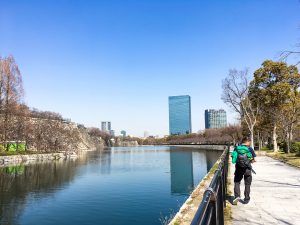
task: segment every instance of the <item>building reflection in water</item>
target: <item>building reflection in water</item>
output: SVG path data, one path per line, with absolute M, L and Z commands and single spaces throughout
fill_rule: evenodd
M 111 170 L 111 157 L 112 153 L 111 150 L 106 150 L 100 153 L 100 168 L 101 174 L 110 174 Z
M 206 153 L 207 170 L 208 173 L 211 168 L 212 168 L 216 161 L 219 157 L 220 155 L 220 151 L 214 150 L 207 150 Z
M 191 189 L 192 191 L 194 186 L 193 171 L 193 158 L 192 151 L 180 151 L 172 150 L 171 148 L 170 155 L 170 159 L 171 181 L 171 193 L 174 194 L 186 194 L 190 193 Z
M 191 192 L 205 176 L 213 166 L 220 154 L 220 151 L 206 150 L 198 151 L 194 149 L 190 148 L 186 148 L 185 151 L 180 151 L 175 148 L 170 147 L 170 160 L 171 182 L 171 194 L 181 194 L 186 195 L 191 193 Z

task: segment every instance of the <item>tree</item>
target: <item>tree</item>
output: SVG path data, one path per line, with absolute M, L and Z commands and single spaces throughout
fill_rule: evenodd
M 294 55 L 298 56 L 300 55 L 300 51 L 294 51 L 286 50 L 288 51 L 283 51 L 280 55 L 280 60 L 285 61 L 291 56 Z M 296 64 L 296 65 L 300 64 L 300 62 L 299 60 Z M 300 44 L 299 45 L 300 47 Z
M 242 138 L 242 127 L 239 125 L 235 125 L 229 124 L 227 127 L 219 129 L 221 130 L 221 132 L 222 136 L 226 136 L 227 135 L 231 137 L 232 142 L 234 145 L 238 143 Z
M 22 77 L 19 69 L 17 63 L 16 65 L 15 59 L 11 56 L 4 58 L 0 58 L 0 105 L 1 123 L 2 129 L 1 138 L 4 143 L 10 138 L 9 134 L 14 132 L 11 129 L 15 121 L 15 116 L 19 108 L 18 106 L 21 102 L 23 95 L 24 91 L 23 93 Z
M 285 102 L 282 106 L 280 112 L 279 121 L 283 129 L 283 133 L 285 140 L 287 153 L 290 153 L 291 144 L 293 137 L 293 132 L 297 123 L 298 121 L 299 123 L 300 115 L 300 94 L 298 90 L 294 90 L 293 92 L 292 90 L 289 96 L 289 101 Z
M 235 110 L 239 115 L 241 122 L 244 121 L 250 133 L 251 141 L 251 146 L 254 147 L 254 127 L 257 121 L 257 116 L 259 112 L 259 106 L 258 102 L 253 102 L 253 101 L 249 94 L 249 87 L 248 72 L 248 68 L 241 71 L 234 69 L 230 70 L 228 76 L 223 80 L 222 85 L 223 91 L 222 95 L 222 99 L 227 105 Z
M 290 66 L 283 62 L 274 62 L 270 60 L 267 60 L 262 63 L 262 67 L 258 69 L 254 72 L 254 80 L 251 82 L 250 93 L 257 102 L 260 102 L 262 111 L 261 112 L 270 119 L 272 126 L 272 133 L 273 145 L 274 151 L 278 151 L 277 136 L 277 130 L 280 120 L 282 116 L 281 112 L 283 112 L 284 116 L 288 114 L 282 110 L 287 108 L 286 104 L 290 104 L 292 96 L 294 91 L 298 92 L 300 81 L 300 76 L 297 67 L 292 65 Z

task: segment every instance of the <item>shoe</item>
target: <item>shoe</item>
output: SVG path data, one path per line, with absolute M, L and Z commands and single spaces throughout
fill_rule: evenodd
M 233 205 L 237 205 L 238 201 L 239 203 L 240 197 L 236 197 L 235 199 L 234 197 L 233 204 Z
M 243 201 L 244 201 L 244 204 L 248 204 L 250 202 L 250 198 L 248 199 L 245 198 Z

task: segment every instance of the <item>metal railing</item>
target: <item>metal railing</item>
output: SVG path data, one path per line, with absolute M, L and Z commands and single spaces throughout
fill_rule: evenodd
M 226 206 L 227 181 L 228 171 L 228 166 L 229 148 L 225 149 L 220 158 L 220 162 L 216 171 L 215 172 L 211 182 L 209 186 L 204 193 L 202 201 L 190 225 L 224 225 L 224 209 Z

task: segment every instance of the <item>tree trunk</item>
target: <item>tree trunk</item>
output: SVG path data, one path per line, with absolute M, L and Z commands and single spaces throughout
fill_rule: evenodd
M 262 139 L 260 133 L 261 132 L 258 132 L 257 137 L 258 145 L 258 149 L 261 150 L 262 148 Z
M 291 144 L 292 144 L 293 135 L 292 131 L 292 127 L 290 127 L 287 135 L 287 153 L 290 153 Z
M 277 129 L 276 123 L 273 127 L 273 148 L 274 152 L 278 152 L 277 137 L 276 131 Z
M 250 132 L 251 144 L 251 146 L 254 150 L 254 129 L 255 128 L 251 127 Z
M 287 147 L 287 153 L 290 153 L 290 141 L 289 134 L 288 134 Z

